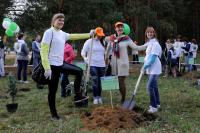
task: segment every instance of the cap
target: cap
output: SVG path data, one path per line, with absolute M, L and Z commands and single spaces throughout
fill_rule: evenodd
M 116 28 L 118 25 L 123 25 L 123 23 L 121 22 L 116 22 L 115 25 Z
M 102 28 L 100 27 L 98 27 L 95 29 L 95 33 L 99 36 L 105 36 L 105 35 Z

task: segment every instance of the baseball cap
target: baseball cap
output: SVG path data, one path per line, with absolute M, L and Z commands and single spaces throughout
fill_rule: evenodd
M 105 36 L 105 35 L 102 28 L 100 27 L 98 27 L 95 29 L 95 33 L 99 36 Z
M 123 23 L 121 22 L 116 22 L 115 25 L 116 28 L 118 25 L 123 25 Z

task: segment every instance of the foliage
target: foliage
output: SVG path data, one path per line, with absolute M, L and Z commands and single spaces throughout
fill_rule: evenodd
M 15 101 L 15 97 L 17 93 L 16 83 L 16 79 L 15 78 L 13 74 L 12 76 L 11 72 L 8 77 L 8 82 L 9 90 L 8 91 L 10 95 L 12 98 L 12 103 L 16 102 Z

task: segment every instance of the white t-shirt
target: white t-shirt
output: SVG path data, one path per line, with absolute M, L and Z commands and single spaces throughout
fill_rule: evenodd
M 91 58 L 91 62 L 90 66 L 103 67 L 105 67 L 105 62 L 104 57 L 105 53 L 105 49 L 102 45 L 100 41 L 98 39 L 94 39 L 93 42 L 92 53 Z M 81 55 L 87 55 L 88 60 L 89 59 L 90 51 L 92 40 L 93 39 L 88 39 L 84 44 L 83 49 L 82 47 Z
M 178 54 L 178 57 L 184 56 L 183 55 L 184 50 L 180 47 L 182 47 L 184 46 L 184 43 L 179 41 L 175 41 L 175 43 L 173 45 L 176 50 Z
M 49 60 L 50 65 L 59 66 L 63 65 L 64 57 L 64 49 L 65 43 L 69 38 L 69 34 L 65 32 L 64 32 L 61 30 L 57 30 L 52 27 L 51 28 L 45 31 L 44 34 L 43 38 L 42 39 L 42 43 L 45 44 L 50 45 L 51 40 L 52 38 L 52 41 L 51 46 L 48 47 L 50 47 Z M 52 36 L 52 32 L 53 34 L 53 39 Z
M 159 57 L 161 57 L 162 51 L 161 47 L 159 43 L 156 39 L 152 39 L 148 41 L 147 44 L 146 54 L 145 58 L 145 62 L 146 62 L 148 58 L 151 54 L 156 55 L 157 55 L 155 62 L 149 67 L 146 69 L 146 73 L 149 74 L 160 74 L 162 73 L 162 69 L 161 64 Z
M 197 55 L 198 45 L 193 43 L 191 45 L 191 50 L 193 54 L 193 58 L 196 58 Z

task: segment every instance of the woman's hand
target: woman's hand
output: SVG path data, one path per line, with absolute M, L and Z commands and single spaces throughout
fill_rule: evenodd
M 51 69 L 47 69 L 49 70 L 45 70 L 44 76 L 46 77 L 44 78 L 51 80 L 52 73 Z

